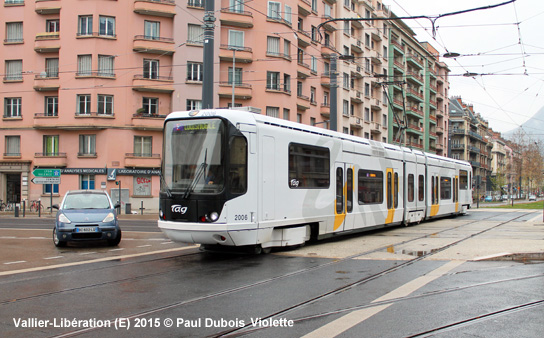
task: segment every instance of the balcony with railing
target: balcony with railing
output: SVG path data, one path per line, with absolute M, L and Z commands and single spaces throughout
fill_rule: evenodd
M 225 8 L 220 10 L 220 14 L 219 19 L 222 25 L 233 26 L 243 28 L 253 28 L 253 16 L 251 12 L 239 10 L 233 7 Z
M 162 130 L 164 122 L 166 115 L 152 114 L 145 112 L 145 108 L 140 108 L 132 116 L 131 124 L 134 129 L 157 130 Z
M 173 18 L 176 14 L 176 5 L 175 0 L 134 0 L 134 12 L 138 14 L 145 15 Z
M 57 0 L 39 0 L 35 2 L 35 12 L 39 14 L 45 15 L 52 14 L 59 14 L 61 9 L 61 2 Z
M 370 130 L 372 134 L 381 134 L 381 127 L 380 123 L 375 122 L 371 122 L 370 125 Z
M 236 63 L 249 63 L 253 62 L 253 55 L 252 48 L 248 47 L 236 46 L 225 44 L 221 44 L 219 51 L 219 60 L 227 62 L 232 62 L 234 57 Z
M 60 38 L 59 32 L 45 32 L 36 34 L 34 46 L 34 50 L 39 53 L 57 53 L 60 49 L 60 43 L 59 36 Z
M 132 88 L 134 91 L 143 92 L 166 93 L 172 93 L 174 90 L 173 84 L 174 82 L 173 77 L 165 76 L 150 76 L 141 74 L 137 74 L 133 76 Z
M 161 158 L 160 154 L 133 153 L 126 153 L 124 160 L 124 166 L 130 168 L 159 168 L 161 165 Z
M 175 53 L 175 48 L 174 39 L 172 38 L 144 35 L 135 35 L 133 42 L 133 51 L 140 53 L 145 53 L 163 55 L 171 55 Z
M 60 87 L 60 83 L 59 79 L 58 74 L 51 74 L 43 73 L 45 74 L 41 74 L 35 75 L 33 88 L 37 91 L 58 91 Z
M 67 154 L 59 152 L 43 152 L 41 153 L 35 153 L 33 163 L 33 167 L 67 167 Z
M 243 100 L 247 100 L 252 98 L 252 88 L 251 84 L 235 82 L 234 85 L 234 95 L 235 99 Z M 232 82 L 219 82 L 219 98 L 231 98 L 233 93 L 233 86 Z

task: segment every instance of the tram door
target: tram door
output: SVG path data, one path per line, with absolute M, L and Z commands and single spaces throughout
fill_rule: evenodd
M 335 195 L 334 226 L 333 231 L 341 231 L 353 229 L 354 225 L 353 205 L 354 201 L 354 172 L 353 165 L 337 162 L 335 166 Z
M 387 211 L 387 215 L 385 223 L 387 224 L 392 223 L 394 219 L 395 211 L 398 207 L 399 203 L 399 177 L 398 172 L 395 172 L 393 168 L 386 168 L 386 195 Z

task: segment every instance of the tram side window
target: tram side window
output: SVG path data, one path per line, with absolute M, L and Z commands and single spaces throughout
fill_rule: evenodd
M 459 189 L 466 190 L 467 190 L 469 186 L 468 183 L 468 172 L 463 170 L 460 170 L 459 181 Z
M 414 200 L 415 187 L 414 182 L 414 176 L 413 174 L 409 174 L 408 177 L 408 202 L 413 202 Z
M 359 204 L 379 204 L 383 203 L 383 172 L 379 171 L 363 170 L 358 170 L 358 200 Z
M 451 191 L 452 189 L 451 178 L 447 177 L 440 177 L 440 199 L 445 200 L 451 199 Z
M 232 193 L 239 193 L 244 194 L 247 190 L 247 140 L 242 136 L 236 136 L 231 139 L 230 150 L 230 154 L 229 173 L 228 171 L 230 188 Z
M 330 153 L 328 148 L 314 146 L 301 144 L 291 143 L 289 146 L 289 168 L 288 183 L 290 188 L 294 189 L 301 188 L 310 188 L 327 189 L 330 185 Z
M 424 188 L 425 190 L 425 182 L 424 175 L 419 175 L 418 182 L 418 197 L 419 201 L 424 201 L 425 193 Z

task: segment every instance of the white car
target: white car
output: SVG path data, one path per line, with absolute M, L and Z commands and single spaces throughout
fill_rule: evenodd
M 536 201 L 537 200 L 536 195 L 529 195 L 529 201 Z

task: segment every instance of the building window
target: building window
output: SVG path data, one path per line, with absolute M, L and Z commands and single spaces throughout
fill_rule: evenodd
M 59 154 L 59 136 L 57 135 L 44 135 L 43 138 L 43 155 L 46 156 L 58 156 Z
M 349 117 L 349 101 L 345 100 L 343 100 L 343 111 L 342 109 L 343 116 Z
M 152 194 L 151 185 L 152 181 L 151 176 L 134 176 L 133 179 L 133 194 L 137 196 L 151 196 Z
M 6 118 L 21 117 L 22 115 L 22 98 L 5 98 L 4 101 L 4 115 L 2 115 Z
M 20 148 L 20 136 L 5 136 L 5 156 L 19 156 L 21 155 Z
M 98 94 L 98 114 L 101 115 L 113 115 L 114 110 L 113 101 L 114 98 L 113 95 L 108 95 Z
M 314 87 L 310 87 L 310 101 L 312 104 L 316 104 L 316 88 Z
M 46 58 L 45 65 L 45 77 L 48 78 L 58 78 L 59 74 L 59 59 L 57 58 Z
M 267 106 L 266 109 L 266 114 L 267 116 L 279 118 L 279 113 L 280 109 L 279 107 L 275 107 Z
M 47 116 L 58 116 L 58 96 L 52 96 L 50 97 L 45 97 L 45 111 L 44 115 Z
M 292 10 L 290 6 L 286 5 L 285 6 L 284 18 L 285 22 L 286 22 L 291 25 L 292 23 Z
M 188 62 L 187 65 L 187 80 L 190 81 L 195 81 L 202 82 L 203 80 L 203 65 L 202 63 L 192 62 Z
M 277 20 L 281 19 L 281 3 L 277 2 L 269 1 L 268 4 L 268 18 Z
M 202 107 L 202 101 L 200 100 L 187 99 L 186 103 L 186 110 L 200 110 Z
M 236 68 L 234 72 L 234 84 L 237 85 L 241 85 L 242 83 L 242 68 Z M 228 83 L 231 84 L 233 83 L 233 71 L 232 67 L 229 67 L 228 70 Z
M 289 93 L 291 92 L 290 86 L 291 76 L 288 74 L 284 74 L 283 88 L 284 92 Z
M 5 63 L 5 75 L 4 80 L 9 81 L 22 81 L 23 79 L 22 66 L 23 61 L 21 60 L 6 60 Z
M 144 37 L 145 39 L 156 40 L 160 38 L 160 22 L 154 21 L 146 21 L 148 20 L 144 21 Z
M 297 96 L 299 97 L 303 96 L 303 85 L 301 81 L 297 81 Z
M 46 32 L 59 32 L 60 30 L 60 20 L 58 19 L 53 19 L 51 20 L 46 20 Z
M 280 73 L 278 72 L 274 72 L 268 71 L 267 74 L 267 82 L 266 89 L 275 90 L 279 90 L 280 84 Z
M 158 79 L 159 77 L 159 60 L 145 59 L 143 61 L 143 78 L 148 79 Z
M 244 32 L 242 31 L 233 30 L 229 30 L 228 37 L 228 44 L 229 48 L 244 48 Z
M 289 120 L 290 118 L 290 109 L 286 108 L 284 108 L 283 111 L 283 119 L 285 120 Z
M 95 175 L 80 175 L 80 189 L 87 190 L 94 190 L 95 188 Z
M 317 58 L 315 56 L 311 56 L 311 70 L 313 73 L 317 73 Z
M 244 2 L 239 0 L 229 0 L 229 10 L 232 12 L 239 13 L 243 13 L 244 9 Z
M 6 37 L 5 42 L 8 43 L 22 43 L 23 41 L 23 22 L 10 22 L 6 23 Z
M 150 136 L 134 136 L 134 156 L 143 157 L 151 157 L 152 153 L 152 137 Z
M 93 33 L 93 18 L 92 14 L 87 16 L 79 16 L 78 29 L 78 35 L 81 36 L 85 36 L 92 35 Z
M 290 52 L 291 44 L 289 40 L 284 40 L 284 57 L 288 59 L 289 60 L 291 60 Z
M 153 115 L 157 115 L 158 113 L 158 98 L 153 98 L 145 97 L 144 96 L 143 101 L 144 114 Z
M 44 184 L 43 187 L 43 193 L 45 194 L 49 194 L 53 193 L 54 194 L 58 194 L 59 192 L 59 184 Z
M 76 110 L 77 115 L 82 115 L 91 114 L 91 95 L 89 94 L 80 94 L 78 95 L 77 96 L 77 112 Z
M 350 78 L 349 74 L 345 73 L 343 73 L 343 87 L 344 89 L 348 89 L 349 91 L 350 87 Z
M 197 44 L 202 45 L 203 43 L 203 37 L 204 31 L 202 26 L 194 24 L 188 24 L 188 36 L 187 43 L 193 44 Z
M 101 16 L 99 16 L 99 35 L 104 36 L 116 37 L 115 36 L 115 17 Z
M 78 55 L 78 70 L 76 75 L 79 76 L 88 76 L 92 75 L 92 55 Z
M 96 156 L 96 145 L 95 147 L 96 139 L 96 135 L 79 135 L 79 151 L 78 156 Z
M 267 39 L 267 55 L 279 56 L 280 54 L 280 38 L 278 37 L 274 37 L 268 36 Z
M 115 77 L 114 70 L 114 64 L 115 56 L 105 55 L 98 55 L 98 76 L 111 77 Z

